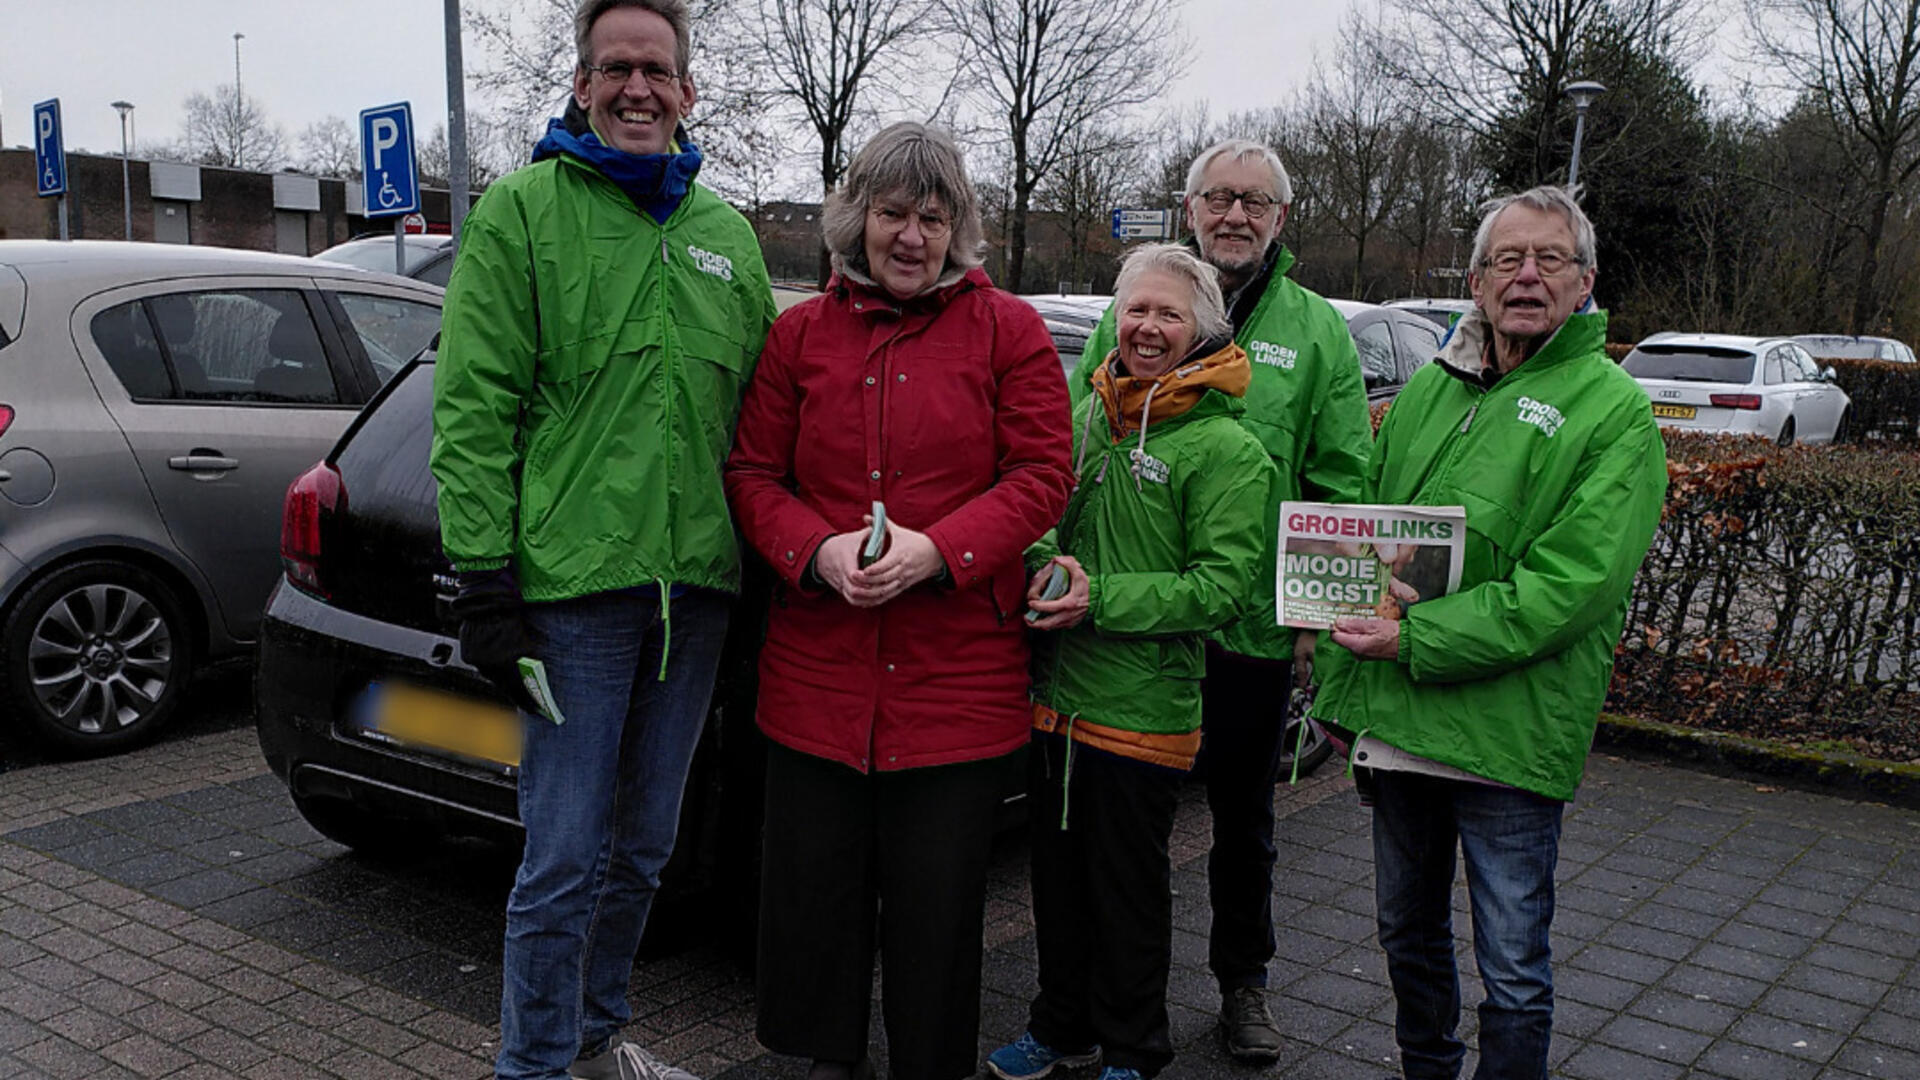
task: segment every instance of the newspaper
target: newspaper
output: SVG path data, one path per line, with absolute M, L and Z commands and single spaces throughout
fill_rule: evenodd
M 1335 619 L 1349 617 L 1403 618 L 1409 605 L 1457 590 L 1461 578 L 1465 525 L 1465 507 L 1343 504 L 1284 501 L 1280 506 L 1279 556 L 1276 568 L 1277 617 L 1281 625 L 1312 629 L 1329 629 Z

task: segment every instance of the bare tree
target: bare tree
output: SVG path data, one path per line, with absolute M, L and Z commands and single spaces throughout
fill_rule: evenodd
M 1885 311 L 1879 287 L 1879 258 L 1894 200 L 1920 169 L 1920 0 L 1750 0 L 1750 17 L 1765 51 L 1817 103 L 1842 142 L 1853 148 L 1847 156 L 1865 184 L 1864 219 L 1854 224 L 1861 233 L 1862 253 L 1856 268 L 1851 324 L 1855 333 L 1867 333 Z
M 1362 16 L 1347 20 L 1331 73 L 1316 62 L 1316 76 L 1306 110 L 1306 130 L 1319 152 L 1317 185 L 1321 209 L 1340 232 L 1354 242 L 1350 296 L 1361 300 L 1366 292 L 1365 271 L 1369 243 L 1399 209 L 1410 178 L 1410 128 L 1403 120 L 1405 112 L 1369 43 L 1378 35 Z
M 1138 148 L 1144 140 L 1141 133 L 1089 125 L 1071 133 L 1060 149 L 1057 165 L 1036 192 L 1037 206 L 1057 215 L 1067 241 L 1067 279 L 1080 284 L 1094 279 L 1091 256 L 1096 245 L 1110 254 L 1114 246 L 1101 242 L 1111 210 L 1119 205 L 1126 192 L 1139 183 L 1136 166 Z
M 213 96 L 195 91 L 184 103 L 185 116 L 180 149 L 191 161 L 201 164 L 264 171 L 276 169 L 286 161 L 285 137 L 280 128 L 270 121 L 257 99 L 242 94 L 230 83 L 216 87 Z
M 936 0 L 757 0 L 760 25 L 756 51 L 775 93 L 803 114 L 818 140 L 818 170 L 823 198 L 834 190 L 851 155 L 850 133 L 864 114 L 863 95 L 877 90 L 910 101 L 913 87 L 925 80 L 928 58 L 919 47 L 936 27 Z M 823 287 L 830 273 L 830 255 L 822 248 L 818 276 Z
M 1525 144 L 1536 149 L 1535 178 L 1545 180 L 1559 162 L 1548 157 L 1566 86 L 1588 74 L 1576 68 L 1597 34 L 1613 35 L 1623 49 L 1687 55 L 1693 31 L 1687 0 L 1384 0 L 1387 17 L 1374 43 L 1383 75 L 1399 84 L 1435 121 L 1500 144 Z
M 353 178 L 360 177 L 360 158 L 357 133 L 351 124 L 337 116 L 328 116 L 307 126 L 298 137 L 298 149 L 295 161 L 301 170 L 319 176 Z
M 1011 217 L 1008 244 L 1007 288 L 1018 290 L 1022 286 L 1027 240 L 1027 220 L 1035 191 L 1058 165 L 1073 134 L 1099 121 L 1160 97 L 1187 66 L 1189 53 L 1178 33 L 1178 0 L 949 0 L 942 2 L 962 40 L 962 71 L 971 73 L 970 89 L 1002 123 L 1011 149 Z

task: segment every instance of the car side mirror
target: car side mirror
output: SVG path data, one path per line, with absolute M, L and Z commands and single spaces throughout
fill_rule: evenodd
M 1837 371 L 1835 367 L 1829 365 L 1822 370 L 1821 375 L 1823 380 L 1830 383 L 1837 380 Z

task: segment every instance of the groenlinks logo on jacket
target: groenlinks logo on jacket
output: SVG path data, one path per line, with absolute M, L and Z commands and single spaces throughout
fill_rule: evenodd
M 701 271 L 731 282 L 733 275 L 731 260 L 725 256 L 705 251 L 689 244 L 686 250 Z
M 1552 405 L 1523 396 L 1517 400 L 1519 421 L 1537 426 L 1548 438 L 1553 437 L 1564 422 L 1564 416 Z
M 1130 470 L 1135 477 L 1143 481 L 1164 484 L 1169 483 L 1170 465 L 1135 447 L 1129 452 Z
M 1264 364 L 1287 370 L 1294 369 L 1298 353 L 1293 349 L 1275 343 L 1255 340 L 1248 343 L 1247 349 L 1253 363 Z

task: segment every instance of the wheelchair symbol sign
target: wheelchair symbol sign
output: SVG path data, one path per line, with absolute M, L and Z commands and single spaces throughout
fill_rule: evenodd
M 35 104 L 33 111 L 36 188 L 38 195 L 43 197 L 63 195 L 67 190 L 66 167 L 58 98 Z
M 371 218 L 399 216 L 419 210 L 420 204 L 410 105 L 404 102 L 363 110 L 360 115 L 361 158 L 366 195 L 365 216 Z

